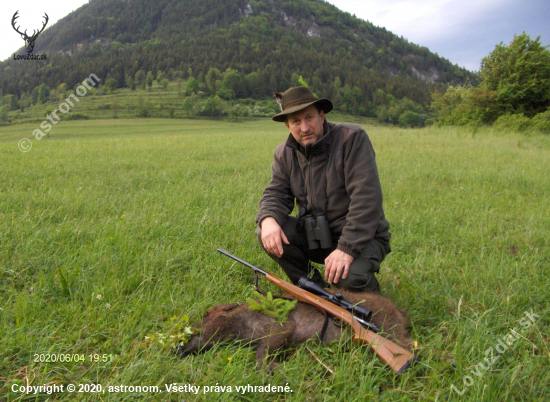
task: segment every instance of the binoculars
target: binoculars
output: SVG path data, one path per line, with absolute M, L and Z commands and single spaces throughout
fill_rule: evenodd
M 324 213 L 320 213 L 315 215 L 310 214 L 303 216 L 302 220 L 306 233 L 309 250 L 322 249 L 327 249 L 332 247 L 332 239 L 328 222 Z

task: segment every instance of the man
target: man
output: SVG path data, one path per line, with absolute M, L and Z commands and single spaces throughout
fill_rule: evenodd
M 307 87 L 289 88 L 284 94 L 276 94 L 282 112 L 273 117 L 273 121 L 284 122 L 290 133 L 288 139 L 279 144 L 275 150 L 271 181 L 263 193 L 256 218 L 257 228 L 256 233 L 264 249 L 282 268 L 295 285 L 301 276 L 310 276 L 313 281 L 322 286 L 328 286 L 317 269 L 309 261 L 325 264 L 325 280 L 351 290 L 379 292 L 379 285 L 373 273 L 379 272 L 380 263 L 391 250 L 389 244 L 390 237 L 389 226 L 382 208 L 382 193 L 377 170 L 374 151 L 366 132 L 358 125 L 346 123 L 334 124 L 326 122 L 325 115 L 334 108 L 329 99 L 316 99 Z M 296 202 L 298 213 L 296 217 L 289 216 Z

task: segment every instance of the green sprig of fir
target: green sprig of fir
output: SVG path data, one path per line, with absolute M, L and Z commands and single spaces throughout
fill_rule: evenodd
M 290 300 L 279 298 L 274 298 L 271 292 L 267 292 L 267 297 L 264 297 L 256 291 L 254 293 L 258 299 L 247 298 L 246 300 L 249 304 L 249 309 L 259 311 L 276 319 L 281 326 L 282 326 L 287 319 L 289 314 L 296 306 L 297 300 Z

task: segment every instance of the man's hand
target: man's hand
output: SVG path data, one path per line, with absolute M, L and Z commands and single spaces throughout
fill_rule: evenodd
M 281 227 L 273 217 L 267 217 L 260 222 L 261 228 L 261 238 L 263 246 L 268 253 L 276 256 L 281 257 L 283 253 L 283 248 L 282 243 L 289 245 L 290 244 L 288 240 Z
M 327 279 L 329 283 L 338 283 L 340 278 L 344 279 L 347 277 L 350 265 L 353 262 L 354 258 L 350 255 L 336 248 L 325 260 L 325 279 Z

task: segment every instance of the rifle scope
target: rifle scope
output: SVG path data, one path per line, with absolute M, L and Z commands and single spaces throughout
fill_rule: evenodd
M 372 311 L 364 307 L 350 303 L 343 298 L 341 293 L 332 294 L 328 292 L 314 282 L 310 280 L 306 277 L 301 277 L 298 282 L 298 286 L 301 288 L 319 296 L 326 300 L 331 302 L 337 305 L 354 314 L 359 316 L 365 320 L 369 321 L 372 315 Z

